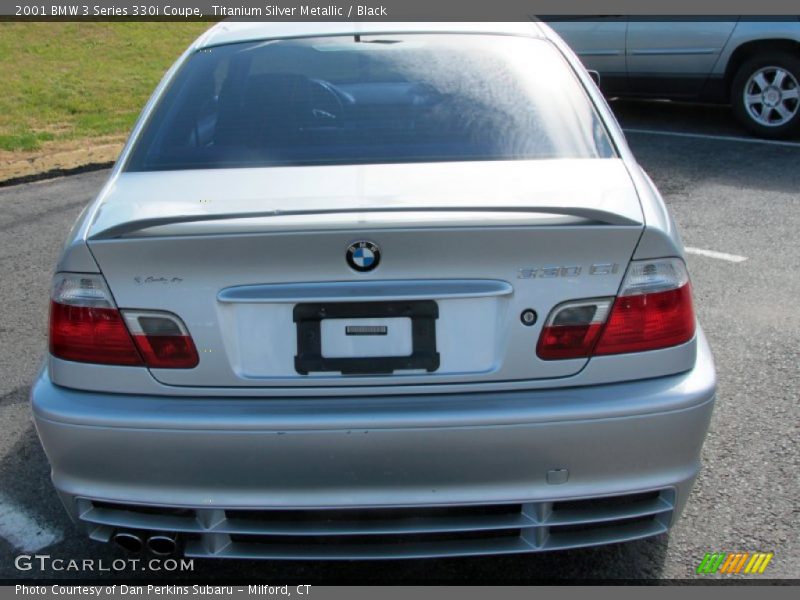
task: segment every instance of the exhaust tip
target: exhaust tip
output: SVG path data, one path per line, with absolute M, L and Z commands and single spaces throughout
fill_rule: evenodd
M 143 547 L 143 540 L 139 535 L 129 532 L 117 532 L 112 538 L 112 540 L 116 546 L 130 553 L 137 553 L 141 551 Z
M 150 552 L 157 556 L 168 556 L 174 553 L 177 545 L 175 538 L 169 535 L 153 535 L 147 539 L 147 547 Z

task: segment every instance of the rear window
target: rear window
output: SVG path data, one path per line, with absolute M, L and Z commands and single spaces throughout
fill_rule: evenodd
M 547 41 L 512 36 L 419 34 L 308 38 L 235 44 L 200 50 L 188 59 L 162 97 L 147 122 L 125 169 L 140 171 L 300 165 L 608 157 L 614 153 L 605 130 L 585 92 L 561 54 Z

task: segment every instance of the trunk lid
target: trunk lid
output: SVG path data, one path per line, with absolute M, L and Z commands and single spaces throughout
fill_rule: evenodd
M 580 371 L 586 360 L 542 361 L 536 357 L 536 342 L 549 310 L 565 300 L 615 295 L 642 230 L 640 204 L 624 165 L 616 159 L 423 164 L 121 174 L 102 203 L 91 228 L 89 244 L 120 308 L 166 310 L 182 318 L 200 352 L 200 365 L 190 370 L 151 369 L 156 380 L 169 385 L 224 387 L 336 386 L 501 381 L 565 377 Z M 379 246 L 381 263 L 371 272 L 356 272 L 346 262 L 347 247 L 363 239 Z M 363 372 L 358 362 L 374 366 L 384 354 L 409 358 L 392 362 L 380 372 Z M 520 314 L 530 308 L 539 316 L 534 326 L 522 325 Z M 325 360 L 307 360 L 315 347 Z M 436 352 L 436 365 L 427 359 Z

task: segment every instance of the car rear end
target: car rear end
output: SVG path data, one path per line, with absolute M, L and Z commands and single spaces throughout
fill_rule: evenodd
M 629 540 L 664 533 L 680 513 L 699 467 L 699 454 L 713 404 L 715 380 L 711 354 L 693 313 L 691 287 L 674 227 L 654 188 L 632 159 L 590 80 L 563 46 L 532 28 L 525 31 L 475 30 L 475 25 L 408 32 L 382 24 L 374 33 L 254 36 L 249 26 L 207 37 L 169 77 L 105 189 L 73 231 L 53 281 L 49 357 L 31 393 L 37 428 L 53 469 L 53 480 L 70 514 L 92 538 L 171 551 L 174 539 L 189 556 L 268 558 L 388 558 L 541 551 Z M 531 67 L 523 52 L 535 57 L 536 77 L 523 74 Z

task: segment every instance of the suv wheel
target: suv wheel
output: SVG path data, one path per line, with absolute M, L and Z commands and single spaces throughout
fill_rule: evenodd
M 731 102 L 736 116 L 749 131 L 761 137 L 774 138 L 786 138 L 800 132 L 800 58 L 787 53 L 775 52 L 757 56 L 746 61 L 738 70 L 733 80 L 731 91 Z

